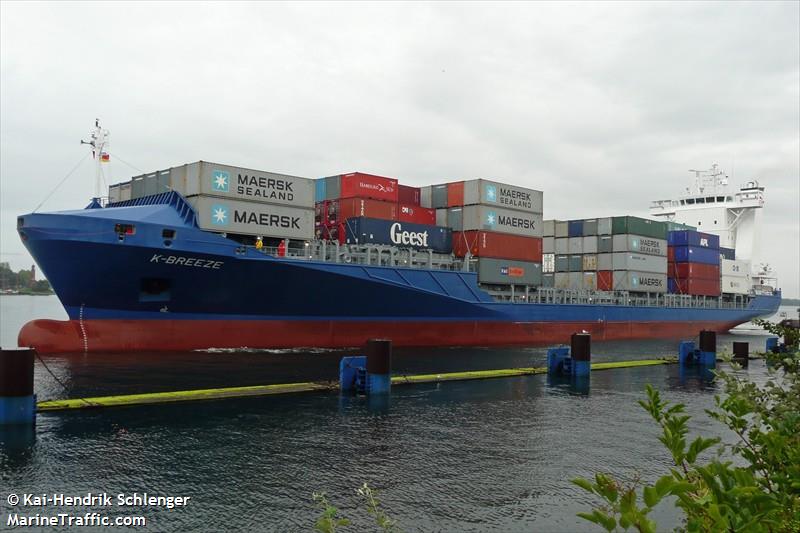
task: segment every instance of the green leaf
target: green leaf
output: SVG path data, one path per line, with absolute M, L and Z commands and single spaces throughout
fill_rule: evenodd
M 580 487 L 589 492 L 595 493 L 595 490 L 591 482 L 583 478 L 576 478 L 571 480 L 572 483 Z
M 649 507 L 654 507 L 658 504 L 661 499 L 661 497 L 655 487 L 645 486 L 643 493 L 643 497 L 645 504 Z

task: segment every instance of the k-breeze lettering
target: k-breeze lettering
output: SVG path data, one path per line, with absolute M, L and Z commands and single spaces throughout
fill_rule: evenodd
M 300 229 L 300 217 L 293 217 L 286 215 L 281 215 L 234 210 L 234 222 L 246 224 L 255 224 L 263 226 Z
M 294 200 L 293 188 L 293 183 L 287 180 L 280 179 L 238 174 L 237 183 L 237 190 L 238 194 L 250 197 L 257 197 L 266 199 L 292 201 Z
M 393 223 L 390 229 L 390 237 L 393 243 L 398 244 L 427 247 L 428 245 L 428 231 L 420 232 L 403 231 L 400 223 Z

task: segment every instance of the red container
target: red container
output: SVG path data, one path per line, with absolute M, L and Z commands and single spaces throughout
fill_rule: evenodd
M 430 225 L 436 225 L 436 211 L 433 209 L 424 208 L 417 205 L 410 205 L 401 203 L 398 206 L 397 220 L 402 221 Z
M 448 207 L 456 207 L 464 205 L 464 182 L 460 181 L 447 184 L 447 202 Z
M 420 204 L 421 192 L 420 188 L 413 187 L 402 185 L 398 185 L 398 200 L 400 204 L 405 204 L 413 206 L 419 206 Z
M 667 253 L 668 262 L 672 263 L 675 259 L 674 252 L 674 247 L 670 246 L 668 246 L 668 255 Z
M 597 284 L 597 289 L 601 291 L 609 291 L 613 290 L 613 271 L 598 271 L 596 276 Z
M 343 222 L 349 218 L 362 216 L 390 220 L 397 220 L 398 204 L 391 202 L 360 198 L 348 198 L 329 202 L 328 211 L 328 220 L 332 222 Z
M 668 263 L 668 276 L 677 280 L 693 279 L 720 280 L 720 266 L 700 263 Z
M 459 257 L 464 257 L 468 251 L 475 257 L 481 257 L 509 259 L 542 263 L 542 239 L 494 232 L 472 230 L 464 232 L 453 232 L 453 246 L 454 254 Z
M 398 202 L 398 183 L 396 179 L 355 172 L 357 173 L 344 174 L 340 176 L 341 183 L 340 198 L 367 198 L 394 202 Z
M 714 280 L 702 279 L 673 279 L 678 294 L 700 295 L 709 296 L 719 296 L 721 293 L 721 284 L 719 279 Z

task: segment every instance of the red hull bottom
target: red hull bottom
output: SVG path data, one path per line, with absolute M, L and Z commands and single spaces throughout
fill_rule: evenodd
M 209 348 L 284 348 L 307 347 L 341 348 L 361 346 L 370 338 L 389 338 L 398 346 L 528 346 L 566 343 L 572 333 L 584 331 L 591 333 L 595 340 L 617 340 L 663 338 L 693 338 L 702 329 L 725 332 L 738 324 L 729 322 L 624 322 L 608 323 L 586 322 L 535 322 L 525 323 L 472 321 L 454 322 L 380 322 L 314 321 L 120 320 L 57 321 L 53 320 L 35 320 L 26 324 L 19 333 L 18 344 L 22 347 L 32 347 L 41 353 L 157 351 L 181 351 Z

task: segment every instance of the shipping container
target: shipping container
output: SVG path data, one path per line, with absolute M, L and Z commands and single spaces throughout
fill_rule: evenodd
M 482 231 L 469 231 L 465 232 L 455 232 L 453 238 L 453 247 L 455 255 L 459 257 L 464 257 L 468 250 L 473 257 L 503 258 L 540 263 L 542 259 L 542 239 L 526 237 L 502 233 Z
M 340 198 L 367 198 L 392 202 L 398 202 L 398 181 L 394 178 L 379 176 L 357 172 L 341 175 L 341 189 Z
M 598 236 L 597 253 L 611 253 L 613 250 L 613 236 L 609 235 Z
M 555 225 L 556 221 L 552 219 L 543 221 L 543 237 L 555 237 Z
M 113 203 L 121 201 L 121 189 L 122 183 L 117 183 L 119 184 L 110 185 L 108 189 L 108 202 Z
M 735 254 L 735 250 L 731 248 L 727 248 L 721 247 L 719 248 L 721 259 L 725 259 L 734 260 L 736 259 Z
M 137 199 L 145 196 L 145 176 L 141 175 L 132 178 L 131 183 L 131 187 L 132 199 Z
M 542 287 L 549 288 L 555 288 L 555 273 L 543 273 L 542 278 Z
M 677 231 L 683 231 L 685 230 L 696 231 L 696 227 L 685 224 L 679 223 L 672 221 L 665 221 L 666 226 L 668 232 Z
M 667 293 L 667 278 L 666 274 L 630 271 L 613 271 L 613 290 L 618 291 L 644 292 L 655 293 Z
M 581 272 L 582 270 L 583 263 L 582 259 L 582 255 L 569 255 L 569 268 L 568 266 L 570 272 Z
M 585 219 L 583 221 L 582 236 L 594 236 L 598 235 L 598 219 Z
M 569 272 L 559 272 L 557 271 L 554 275 L 554 284 L 555 288 L 562 289 L 568 289 L 570 283 Z
M 341 196 L 341 177 L 338 175 L 324 178 L 326 183 L 325 188 L 325 195 L 326 200 L 338 200 Z
M 597 289 L 600 291 L 613 291 L 613 272 L 609 270 L 605 270 L 603 271 L 598 271 L 596 280 L 597 284 Z
M 379 244 L 395 246 L 403 248 L 428 249 L 438 253 L 452 253 L 453 237 L 450 228 L 431 225 L 427 225 L 363 217 L 349 218 L 345 225 L 346 230 L 345 243 L 350 244 Z
M 540 286 L 542 282 L 542 264 L 538 263 L 518 261 L 506 259 L 480 258 L 478 261 L 478 279 L 479 283 L 502 285 L 521 285 Z
M 542 267 L 543 273 L 555 273 L 555 255 L 551 253 L 544 253 L 542 257 Z
M 693 279 L 669 279 L 669 292 L 675 294 L 682 294 L 702 296 L 719 296 L 721 292 L 720 280 L 698 279 Z
M 532 237 L 542 237 L 542 215 L 480 205 L 472 205 L 463 207 L 463 227 L 464 231 L 473 230 L 484 230 L 508 233 Z
M 595 254 L 598 253 L 598 236 L 585 236 L 582 238 L 583 242 L 582 247 L 583 253 Z
M 435 209 L 436 215 L 436 225 L 441 226 L 449 226 L 448 221 L 448 209 L 445 208 Z
M 397 219 L 401 221 L 427 225 L 436 225 L 436 211 L 432 209 L 424 208 L 418 205 L 400 203 L 398 206 L 398 212 Z
M 597 270 L 613 270 L 613 253 L 603 253 L 601 254 L 597 254 Z
M 738 294 L 749 294 L 752 287 L 752 279 L 748 277 L 742 277 L 724 276 L 721 277 L 721 293 Z
M 667 235 L 666 226 L 663 222 L 650 220 L 631 216 L 612 217 L 612 234 L 628 234 L 639 235 L 656 239 L 666 239 Z
M 566 221 L 555 221 L 555 238 L 565 238 L 569 237 L 569 223 Z
M 447 209 L 447 225 L 451 227 L 454 231 L 463 231 L 463 207 L 453 207 Z
M 205 196 L 194 196 L 186 199 L 196 212 L 198 226 L 202 229 L 225 233 L 306 240 L 314 238 L 314 208 L 301 208 Z
M 475 205 L 479 204 L 539 214 L 543 213 L 543 192 L 483 179 L 477 179 L 463 182 L 463 205 Z
M 187 197 L 198 196 L 212 196 L 305 208 L 314 208 L 316 191 L 315 180 L 283 174 L 237 167 L 201 161 L 169 169 L 169 177 L 162 177 L 156 184 L 156 188 L 163 188 L 163 180 L 169 180 L 171 188 Z
M 584 272 L 582 275 L 582 289 L 585 290 L 593 290 L 591 291 L 597 290 L 597 276 L 595 272 Z
M 421 189 L 419 188 L 398 184 L 398 203 L 413 206 L 420 206 L 421 202 Z
M 568 242 L 568 254 L 579 254 L 583 253 L 583 237 L 569 237 Z
M 441 208 L 447 208 L 448 198 L 447 184 L 441 184 L 437 185 L 432 185 L 432 208 L 440 209 Z
M 582 261 L 582 271 L 597 271 L 597 255 L 591 254 L 584 254 Z
M 565 254 L 569 253 L 569 238 L 567 237 L 559 238 L 554 238 L 555 248 L 555 253 L 560 254 Z
M 578 290 L 582 289 L 583 279 L 583 272 L 570 272 L 568 275 L 568 288 L 574 290 Z
M 577 237 L 583 237 L 583 220 L 572 220 L 568 222 L 568 234 L 570 238 Z
M 464 181 L 459 181 L 457 182 L 452 182 L 447 184 L 447 207 L 459 207 L 465 205 L 464 198 Z
M 569 255 L 555 255 L 555 272 L 569 272 Z
M 327 182 L 325 178 L 320 178 L 315 180 L 314 179 L 315 189 L 315 202 L 321 202 L 327 200 L 326 193 L 327 189 L 326 186 Z
M 543 253 L 548 253 L 552 254 L 555 253 L 555 238 L 546 236 L 543 239 Z
M 701 232 L 684 230 L 686 231 L 672 231 L 668 233 L 668 244 L 671 246 L 691 246 L 707 248 L 717 250 L 719 249 L 719 236 Z
M 618 234 L 613 236 L 612 243 L 612 248 L 614 252 L 634 252 L 642 254 L 666 257 L 668 249 L 667 241 L 664 239 L 657 239 L 645 236 L 624 234 Z
M 615 252 L 612 254 L 612 269 L 615 271 L 625 271 L 623 270 L 653 273 L 667 274 L 667 261 L 666 257 L 648 255 L 630 252 Z
M 433 208 L 432 195 L 432 186 L 425 186 L 420 189 L 420 203 L 421 207 L 429 208 Z
M 398 205 L 395 203 L 371 199 L 355 198 L 347 198 L 339 200 L 330 201 L 328 205 L 328 220 L 342 222 L 350 218 L 361 217 L 378 218 L 388 220 L 396 220 L 398 216 Z
M 720 280 L 720 267 L 717 265 L 712 265 L 700 263 L 668 263 L 668 277 L 676 279 L 703 279 Z
M 597 234 L 602 236 L 603 235 L 612 235 L 612 218 L 610 217 L 598 218 Z
M 669 248 L 673 251 L 674 258 L 671 262 L 691 262 L 720 265 L 720 256 L 718 250 L 714 250 L 706 248 L 687 246 L 674 246 Z
M 721 259 L 721 275 L 725 276 L 740 277 L 749 277 L 751 273 L 751 265 L 750 261 L 742 260 L 737 260 Z
M 132 185 L 130 181 L 120 184 L 120 201 L 126 201 L 132 199 Z

